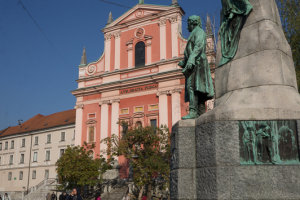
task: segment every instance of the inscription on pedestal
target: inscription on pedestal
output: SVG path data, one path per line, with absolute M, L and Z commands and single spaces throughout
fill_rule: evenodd
M 300 164 L 299 159 L 299 151 L 298 140 L 297 125 L 295 120 L 282 120 L 280 121 L 240 121 L 239 124 L 240 157 L 240 163 L 245 165 L 262 164 Z

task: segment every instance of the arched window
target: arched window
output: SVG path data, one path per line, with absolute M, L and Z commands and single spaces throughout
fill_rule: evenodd
M 135 67 L 141 67 L 145 66 L 145 43 L 141 41 L 139 42 L 135 45 Z
M 137 121 L 135 125 L 136 128 L 141 128 L 142 126 L 142 122 L 141 121 Z

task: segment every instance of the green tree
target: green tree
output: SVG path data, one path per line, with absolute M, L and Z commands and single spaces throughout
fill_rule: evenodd
M 82 147 L 78 146 L 72 147 L 68 146 L 64 154 L 60 157 L 56 163 L 57 168 L 56 169 L 58 176 L 58 180 L 60 184 L 59 189 L 65 190 L 75 188 L 73 187 L 79 188 L 83 188 L 83 186 L 93 186 L 100 185 L 102 181 L 102 175 L 106 170 L 112 168 L 106 161 L 103 157 L 98 157 L 94 159 L 93 156 L 93 151 L 94 145 L 90 146 L 86 144 Z
M 169 133 L 166 127 L 157 128 L 149 127 L 128 127 L 126 132 L 120 139 L 118 136 L 114 135 L 110 137 L 103 140 L 108 145 L 108 150 L 107 152 L 113 156 L 123 156 L 128 159 L 132 168 L 133 172 L 133 180 L 134 184 L 138 189 L 137 196 L 139 200 L 145 191 L 148 198 L 146 199 L 151 199 L 151 192 L 154 187 L 158 185 L 156 180 L 161 180 L 160 187 L 165 189 L 169 186 L 170 160 L 170 146 Z M 123 122 L 122 127 L 126 126 Z
M 300 1 L 298 0 L 276 0 L 279 10 L 281 18 L 283 29 L 288 42 L 290 44 L 293 56 L 294 64 L 295 64 L 298 87 L 299 92 L 300 90 L 300 5 Z

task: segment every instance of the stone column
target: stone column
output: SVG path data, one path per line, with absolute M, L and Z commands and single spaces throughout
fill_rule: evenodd
M 100 140 L 102 140 L 108 137 L 108 107 L 109 101 L 103 101 L 98 104 L 101 106 L 101 117 L 100 134 Z M 105 150 L 106 148 L 106 144 L 105 146 L 102 142 L 100 145 L 100 152 Z
M 160 27 L 160 60 L 162 60 L 166 59 L 166 19 L 160 19 L 159 25 Z
M 111 52 L 111 39 L 112 35 L 110 34 L 105 34 L 105 72 L 106 72 L 110 71 L 110 58 L 111 54 L 110 56 Z
M 168 91 L 159 91 L 157 94 L 158 97 L 159 95 L 159 126 L 164 125 L 168 125 L 168 104 L 167 97 Z
M 121 32 L 117 32 L 114 34 L 115 40 L 115 70 L 119 70 L 120 68 L 120 36 Z
M 177 15 L 170 18 L 171 26 L 171 32 L 172 48 L 172 57 L 175 58 L 173 57 L 178 57 L 178 26 L 179 28 L 178 21 L 178 16 Z
M 175 89 L 171 91 L 172 95 L 171 94 L 172 102 L 172 126 L 177 122 L 180 120 L 181 120 L 181 101 L 180 94 L 182 90 L 183 89 L 177 88 L 179 89 Z
M 125 45 L 127 45 L 128 59 L 128 68 L 133 68 L 133 57 L 132 52 L 133 54 L 132 50 L 133 52 L 133 40 L 131 40 Z
M 82 130 L 82 125 L 83 109 L 84 105 L 83 104 L 79 104 L 75 106 L 76 112 L 76 116 L 75 133 L 75 145 L 79 145 L 81 146 Z
M 119 133 L 119 126 L 118 122 L 119 118 L 119 107 L 120 99 L 115 99 L 110 102 L 112 102 L 112 106 L 111 121 L 111 132 L 112 136 L 113 134 L 118 135 Z

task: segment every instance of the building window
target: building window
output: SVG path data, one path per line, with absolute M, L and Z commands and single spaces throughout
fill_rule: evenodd
M 129 108 L 122 108 L 120 112 L 121 115 L 129 114 Z
M 50 150 L 47 150 L 46 153 L 46 161 L 50 161 Z
M 33 157 L 33 162 L 37 162 L 37 160 L 38 152 L 34 152 Z
M 2 162 L 1 157 L 0 155 L 0 166 Z
M 32 173 L 32 179 L 36 179 L 36 170 L 33 170 Z
M 157 119 L 151 119 L 150 122 L 151 127 L 156 128 L 157 128 Z
M 95 118 L 96 117 L 95 113 L 92 113 L 88 114 L 88 119 Z
M 23 171 L 20 171 L 19 174 L 19 180 L 23 180 Z
M 47 144 L 51 143 L 51 134 L 48 134 L 47 137 Z
M 8 148 L 8 141 L 6 141 L 5 144 L 5 150 L 9 149 Z
M 24 162 L 24 154 L 21 154 L 20 157 L 20 164 L 23 164 Z
M 11 181 L 12 179 L 12 172 L 9 172 L 8 175 L 8 181 Z
M 34 143 L 34 145 L 38 145 L 38 136 L 35 136 Z
M 141 128 L 142 126 L 142 122 L 141 121 L 137 121 L 135 124 L 136 129 L 137 128 Z
M 60 157 L 64 154 L 65 150 L 66 149 L 60 149 Z
M 21 147 L 25 147 L 25 138 L 22 139 Z
M 159 109 L 158 104 L 151 104 L 153 105 L 148 105 L 148 111 L 154 111 Z
M 14 140 L 12 140 L 11 143 L 11 149 L 14 149 Z
M 139 42 L 135 45 L 135 67 L 141 67 L 145 66 L 145 43 L 141 41 Z
M 2 149 L 2 143 L 0 143 L 0 152 Z
M 44 178 L 47 179 L 49 179 L 49 170 L 47 169 L 46 168 Z
M 65 132 L 61 132 L 61 141 L 65 141 Z
M 89 133 L 88 137 L 88 141 L 91 142 L 89 143 L 94 142 L 94 134 L 95 136 L 94 131 L 95 130 L 94 126 L 90 126 L 89 129 L 88 135 Z
M 145 111 L 144 110 L 144 107 L 142 106 L 135 106 L 134 109 L 134 113 L 141 112 Z
M 13 155 L 11 155 L 10 154 L 9 165 L 12 165 L 13 163 Z

